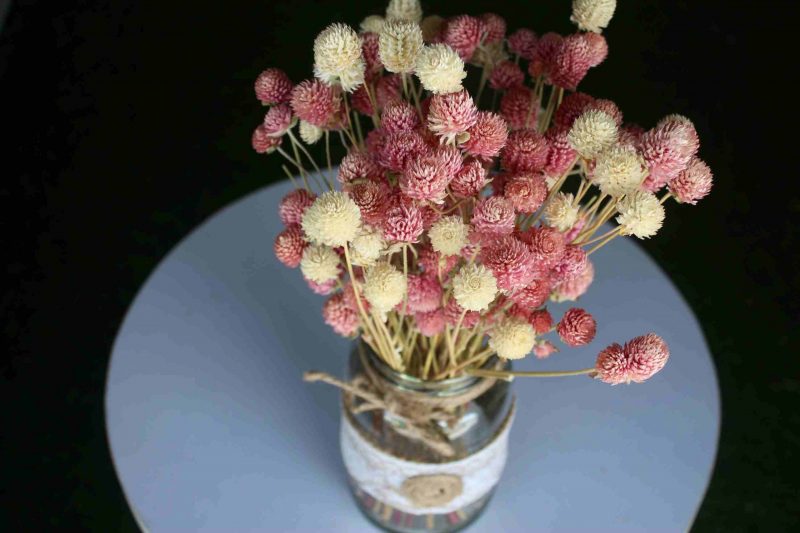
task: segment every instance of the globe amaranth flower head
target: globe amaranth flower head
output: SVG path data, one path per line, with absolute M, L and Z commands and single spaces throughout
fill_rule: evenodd
M 405 21 L 391 21 L 384 24 L 379 34 L 379 52 L 380 58 L 387 71 L 398 73 L 410 73 L 414 71 L 417 59 L 424 45 L 422 31 L 417 23 Z
M 448 256 L 457 255 L 466 244 L 469 230 L 469 226 L 463 222 L 460 216 L 454 215 L 450 215 L 442 218 L 433 224 L 428 233 L 433 249 L 442 254 Z
M 273 247 L 273 251 L 280 262 L 290 268 L 295 268 L 299 266 L 307 243 L 303 237 L 303 232 L 299 225 L 293 224 L 286 228 L 276 236 Z
M 499 90 L 506 90 L 521 85 L 524 81 L 524 73 L 517 64 L 511 61 L 504 61 L 495 66 L 489 77 L 489 85 L 492 89 Z
M 695 156 L 690 162 L 686 169 L 679 173 L 677 177 L 672 180 L 668 183 L 668 191 L 681 203 L 686 203 L 694 205 L 701 199 L 708 195 L 711 190 L 713 182 L 713 176 L 711 170 L 707 164 Z
M 522 359 L 532 351 L 536 340 L 536 336 L 532 326 L 526 321 L 517 317 L 505 317 L 495 324 L 489 332 L 489 346 L 500 358 L 507 359 Z
M 387 246 L 382 236 L 382 232 L 377 229 L 370 226 L 363 226 L 360 232 L 351 242 L 351 260 L 354 265 L 363 266 L 373 266 L 385 251 Z
M 544 208 L 543 216 L 547 224 L 562 232 L 567 231 L 577 222 L 580 207 L 574 203 L 574 196 L 570 193 L 560 192 L 553 196 Z
M 256 79 L 254 88 L 257 99 L 261 101 L 263 105 L 271 105 L 285 103 L 289 101 L 293 85 L 287 74 L 282 70 L 275 68 L 269 68 L 262 72 Z
M 444 142 L 451 144 L 455 142 L 478 121 L 478 109 L 466 89 L 458 92 L 434 95 L 431 99 L 427 120 L 428 128 L 438 136 Z
M 469 135 L 467 140 L 462 143 L 462 147 L 468 154 L 479 157 L 490 158 L 497 156 L 505 145 L 508 137 L 508 126 L 506 122 L 500 115 L 486 111 L 478 111 L 476 122 L 466 131 Z
M 478 201 L 475 206 L 471 222 L 475 229 L 482 233 L 505 235 L 513 233 L 515 222 L 515 213 L 513 204 L 505 198 L 500 196 L 493 196 L 488 198 L 484 198 Z
M 422 18 L 422 9 L 419 0 L 390 0 L 386 10 L 386 19 L 390 21 L 395 20 L 399 20 L 419 23 Z
M 338 279 L 341 271 L 340 266 L 340 260 L 339 256 L 333 249 L 328 246 L 316 244 L 311 244 L 305 248 L 301 260 L 300 267 L 304 277 L 311 281 L 321 284 Z
M 533 257 L 527 245 L 515 237 L 509 235 L 497 239 L 482 250 L 480 254 L 483 265 L 490 269 L 496 278 L 498 288 L 507 292 L 511 292 L 528 284 L 536 274 L 533 264 Z
M 467 15 L 459 15 L 448 20 L 443 32 L 442 38 L 445 43 L 458 53 L 462 60 L 467 61 L 472 57 L 486 31 L 486 27 L 483 21 L 475 17 Z
M 611 196 L 618 197 L 637 191 L 640 187 L 647 174 L 646 162 L 633 146 L 618 144 L 601 152 L 597 156 L 592 179 L 602 192 Z
M 262 154 L 266 154 L 274 152 L 279 147 L 282 142 L 282 138 L 280 137 L 271 136 L 263 124 L 260 124 L 254 131 L 251 137 L 251 144 L 256 153 Z
M 488 183 L 487 172 L 480 161 L 476 159 L 469 159 L 464 162 L 462 168 L 456 173 L 449 186 L 456 197 L 467 198 L 477 195 Z
M 447 169 L 440 159 L 432 154 L 425 157 L 412 159 L 406 167 L 398 182 L 401 191 L 406 197 L 424 202 L 430 202 L 438 204 L 442 203 L 446 194 L 446 188 L 452 176 L 448 173 Z
M 328 85 L 339 83 L 344 91 L 351 92 L 364 82 L 365 65 L 362 54 L 362 46 L 361 39 L 355 31 L 347 25 L 339 23 L 334 23 L 329 26 L 318 35 L 314 43 L 314 72 L 316 77 Z
M 295 189 L 285 195 L 279 204 L 278 211 L 279 217 L 284 225 L 300 224 L 304 213 L 307 208 L 313 204 L 317 197 L 316 194 L 305 189 Z
M 440 308 L 443 292 L 442 287 L 436 278 L 430 276 L 413 274 L 408 276 L 408 302 L 407 300 L 408 311 L 412 313 L 423 312 L 429 312 Z
M 563 316 L 556 328 L 559 336 L 564 343 L 574 347 L 586 345 L 594 339 L 596 332 L 596 321 L 589 313 L 582 309 L 578 308 L 570 308 Z
M 582 30 L 601 33 L 603 29 L 607 27 L 614 14 L 616 7 L 616 0 L 573 0 L 572 7 L 573 12 L 570 20 L 576 24 Z
M 589 109 L 577 117 L 573 123 L 568 136 L 569 143 L 584 159 L 592 159 L 605 149 L 609 148 L 615 144 L 619 134 L 615 119 L 604 111 Z
M 365 273 L 364 290 L 364 295 L 366 299 L 374 309 L 380 313 L 388 312 L 401 302 L 406 294 L 407 286 L 407 279 L 403 274 L 390 264 L 381 262 L 372 267 L 367 269 Z
M 345 303 L 343 293 L 336 293 L 329 298 L 323 306 L 322 314 L 325 323 L 329 325 L 338 334 L 345 337 L 349 337 L 355 335 L 359 326 L 359 315 Z
M 341 99 L 337 96 L 332 88 L 317 80 L 304 80 L 293 89 L 291 97 L 291 107 L 295 114 L 302 120 L 319 127 L 325 127 L 332 122 L 341 105 Z
M 650 378 L 664 367 L 669 357 L 669 348 L 662 338 L 654 333 L 650 333 L 634 338 L 623 346 L 615 343 L 602 350 L 597 358 L 593 377 L 612 385 L 631 382 L 640 383 Z
M 322 138 L 324 131 L 323 129 L 304 120 L 300 120 L 298 129 L 300 138 L 308 145 L 313 145 Z
M 278 104 L 271 107 L 265 116 L 263 123 L 264 129 L 270 137 L 279 137 L 285 134 L 293 125 L 293 116 L 291 108 L 288 104 Z
M 435 94 L 445 94 L 462 91 L 462 81 L 467 75 L 463 61 L 452 48 L 445 44 L 438 43 L 423 48 L 418 57 L 415 69 L 415 73 L 425 89 Z
M 544 177 L 539 174 L 522 174 L 514 177 L 507 181 L 504 190 L 504 194 L 518 212 L 530 214 L 536 212 L 542 205 L 547 195 L 547 186 Z
M 497 281 L 491 271 L 484 266 L 472 263 L 465 265 L 457 272 L 453 279 L 453 296 L 460 307 L 465 310 L 479 312 L 487 309 L 497 294 Z
M 532 129 L 519 129 L 510 133 L 501 157 L 501 166 L 511 172 L 540 172 L 546 167 L 549 151 L 547 140 L 543 135 Z
M 675 114 L 664 118 L 652 129 L 643 134 L 640 141 L 642 153 L 649 167 L 650 173 L 644 184 L 645 189 L 652 192 L 657 191 L 686 168 L 699 149 L 699 138 L 692 121 L 683 116 Z
M 538 116 L 538 106 L 537 101 L 534 97 L 534 91 L 526 86 L 515 86 L 507 90 L 501 98 L 499 107 L 500 113 L 507 122 L 510 129 L 514 130 L 536 125 Z
M 386 21 L 385 18 L 378 15 L 369 15 L 363 19 L 358 28 L 364 33 L 373 33 L 378 34 L 381 30 Z
M 616 220 L 620 226 L 622 235 L 633 235 L 641 239 L 652 237 L 662 226 L 665 216 L 664 207 L 653 193 L 638 191 L 632 194 L 627 195 L 620 201 L 617 208 L 619 212 Z
M 306 209 L 302 218 L 302 226 L 305 233 L 311 242 L 333 246 L 344 246 L 356 236 L 361 228 L 361 215 L 358 207 L 349 195 L 343 192 L 329 190 L 316 199 L 313 204 Z

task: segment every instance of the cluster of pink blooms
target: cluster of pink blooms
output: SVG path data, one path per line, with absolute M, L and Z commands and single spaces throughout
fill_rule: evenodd
M 608 56 L 608 46 L 602 34 L 584 30 L 565 36 L 522 28 L 509 33 L 505 19 L 489 12 L 477 17 L 462 15 L 442 20 L 422 20 L 426 47 L 446 45 L 470 68 L 483 69 L 483 80 L 498 105 L 496 110 L 479 108 L 479 103 L 493 98 L 466 90 L 430 93 L 409 74 L 386 71 L 383 65 L 379 31 L 360 31 L 364 82 L 349 92 L 337 84 L 314 78 L 294 84 L 282 70 L 270 68 L 257 77 L 254 92 L 269 111 L 251 138 L 256 153 L 277 151 L 283 142 L 301 145 L 291 130 L 300 122 L 300 135 L 308 146 L 314 142 L 312 131 L 334 133 L 348 151 L 335 172 L 335 186 L 357 206 L 360 218 L 353 244 L 329 246 L 339 259 L 338 275 L 324 281 L 306 278 L 313 291 L 329 296 L 323 307 L 323 319 L 341 336 L 368 334 L 363 318 L 373 303 L 362 291 L 376 262 L 391 265 L 404 277 L 403 300 L 389 311 L 425 338 L 462 333 L 492 337 L 495 328 L 531 340 L 530 353 L 541 359 L 557 352 L 556 341 L 568 347 L 585 346 L 594 340 L 598 325 L 590 313 L 579 307 L 568 308 L 556 322 L 548 304 L 580 299 L 595 278 L 591 258 L 593 231 L 619 211 L 618 222 L 637 237 L 653 224 L 648 217 L 670 196 L 682 204 L 694 204 L 709 193 L 712 181 L 711 169 L 697 156 L 700 140 L 690 120 L 677 115 L 668 116 L 649 131 L 625 122 L 615 102 L 576 91 L 583 78 Z M 621 345 L 613 344 L 600 352 L 593 375 L 610 384 L 644 381 L 664 366 L 669 354 L 665 341 L 651 333 Z M 277 209 L 285 228 L 274 240 L 274 253 L 285 266 L 295 268 L 320 248 L 304 223 L 304 214 L 325 195 L 300 187 L 286 195 Z M 456 300 L 453 280 L 470 264 L 487 270 L 496 288 L 488 304 L 480 309 Z M 356 238 L 370 243 L 375 256 L 348 266 L 345 247 L 360 251 Z M 623 182 L 633 171 L 642 173 L 632 188 L 616 196 L 599 181 Z M 638 197 L 666 189 L 657 207 L 635 203 Z M 560 189 L 571 175 L 582 181 L 570 195 Z M 600 187 L 594 203 L 580 203 L 592 186 Z M 614 148 L 628 159 L 612 158 Z M 640 161 L 641 168 L 630 169 L 630 161 Z

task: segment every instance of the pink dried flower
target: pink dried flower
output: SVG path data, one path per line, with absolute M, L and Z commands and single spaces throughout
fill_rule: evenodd
M 465 151 L 474 156 L 489 158 L 497 156 L 507 141 L 508 135 L 508 126 L 505 121 L 501 116 L 491 112 L 485 111 L 479 111 L 477 117 L 477 122 L 468 130 L 469 138 L 462 145 Z
M 464 310 L 457 302 L 454 298 L 450 298 L 443 310 L 447 325 L 455 327 Z M 472 329 L 477 325 L 481 317 L 479 312 L 475 311 L 469 311 L 465 313 L 460 326 L 465 329 Z
M 552 126 L 545 134 L 549 149 L 547 159 L 547 163 L 544 170 L 547 175 L 555 177 L 560 176 L 572 168 L 577 158 L 577 152 L 573 149 L 568 140 L 568 135 L 571 128 L 560 126 Z
M 342 292 L 332 295 L 325 303 L 322 312 L 324 322 L 333 328 L 336 333 L 342 336 L 347 337 L 354 335 L 358 329 L 359 323 L 359 315 L 347 306 L 344 301 Z
M 467 15 L 460 15 L 447 20 L 445 28 L 443 28 L 442 41 L 456 51 L 463 61 L 468 61 L 472 56 L 486 31 L 486 24 L 478 18 Z
M 496 278 L 498 288 L 509 292 L 527 285 L 535 275 L 532 263 L 533 258 L 526 244 L 511 235 L 497 239 L 480 252 L 483 265 L 490 269 Z
M 384 238 L 391 241 L 406 242 L 411 243 L 416 242 L 418 238 L 422 233 L 424 229 L 424 222 L 422 214 L 419 208 L 412 203 L 397 197 L 391 203 L 383 223 L 383 228 Z
M 436 146 L 433 151 L 432 155 L 438 162 L 441 165 L 449 180 L 453 178 L 461 169 L 463 164 L 463 159 L 461 151 L 455 146 L 446 145 L 444 146 Z
M 642 136 L 644 135 L 645 131 L 641 126 L 634 124 L 628 124 L 620 128 L 618 142 L 621 145 L 630 145 L 636 148 L 637 150 L 640 149 Z
M 658 123 L 656 127 L 646 132 L 641 139 L 641 150 L 650 170 L 650 174 L 645 180 L 643 184 L 644 189 L 651 192 L 657 191 L 686 168 L 699 149 L 699 138 L 692 122 L 688 119 L 679 115 L 670 115 Z
M 357 313 L 360 312 L 356 295 L 355 290 L 351 281 L 348 281 L 343 287 L 342 292 L 343 302 L 348 308 Z M 363 295 L 363 275 L 360 276 L 356 273 L 360 289 L 359 296 L 360 294 L 360 300 L 364 310 L 368 312 L 370 309 L 370 304 Z
M 575 92 L 566 96 L 563 101 L 554 114 L 553 123 L 558 127 L 569 129 L 577 117 L 584 113 L 595 100 L 595 98 L 587 94 L 579 92 Z
M 413 106 L 404 100 L 395 99 L 388 102 L 383 109 L 381 119 L 381 126 L 386 132 L 391 133 L 402 131 L 410 131 L 416 129 L 420 124 L 418 116 Z
M 273 249 L 276 256 L 281 263 L 290 268 L 295 268 L 299 266 L 303 252 L 307 244 L 303 236 L 302 228 L 297 224 L 292 224 L 277 235 L 274 242 Z
M 606 39 L 600 34 L 592 32 L 580 33 L 581 38 L 587 43 L 588 49 L 588 58 L 590 67 L 596 67 L 604 61 L 608 55 L 608 45 Z
M 375 91 L 376 103 L 381 110 L 389 101 L 402 98 L 401 91 L 401 84 L 402 82 L 400 74 L 391 74 L 382 77 L 377 81 Z
M 288 102 L 294 85 L 284 71 L 274 68 L 270 68 L 263 71 L 257 78 L 255 82 L 255 92 L 257 99 L 266 105 L 271 105 Z
M 586 345 L 594 339 L 596 332 L 596 322 L 591 314 L 580 308 L 570 308 L 563 316 L 556 328 L 559 336 L 564 343 L 570 346 L 574 347 Z
M 669 192 L 680 202 L 695 205 L 698 201 L 706 196 L 710 193 L 713 182 L 713 176 L 710 167 L 699 158 L 694 157 L 689 163 L 686 169 L 681 172 L 678 176 L 669 182 L 668 187 Z
M 458 92 L 446 94 L 437 94 L 432 97 L 427 119 L 429 129 L 446 142 L 451 143 L 455 142 L 458 136 L 471 128 L 477 122 L 478 110 L 470 95 L 465 89 Z
M 549 332 L 553 327 L 553 319 L 551 313 L 546 309 L 533 310 L 528 316 L 527 319 L 538 335 L 543 335 Z
M 505 197 L 510 201 L 516 210 L 521 213 L 534 213 L 541 207 L 547 195 L 547 186 L 544 177 L 538 174 L 523 174 L 512 178 L 505 184 L 504 193 Z
M 524 74 L 518 65 L 511 61 L 503 61 L 494 68 L 489 78 L 489 84 L 492 89 L 497 90 L 506 90 L 521 85 L 524 80 Z
M 402 131 L 397 133 L 385 134 L 384 143 L 380 151 L 376 153 L 378 162 L 384 167 L 395 172 L 402 172 L 405 168 L 408 162 L 414 158 L 419 157 L 427 153 L 428 148 L 420 134 L 414 131 Z
M 262 123 L 254 131 L 251 137 L 251 145 L 256 152 L 260 154 L 267 154 L 273 152 L 282 142 L 282 137 L 271 137 Z
M 364 181 L 351 186 L 349 190 L 350 196 L 359 208 L 363 221 L 368 224 L 379 225 L 383 220 L 385 213 L 385 207 L 389 194 L 389 189 L 385 184 L 372 181 Z
M 412 159 L 407 165 L 405 171 L 399 178 L 399 186 L 404 195 L 409 198 L 425 202 L 442 203 L 446 194 L 446 188 L 451 177 L 447 175 L 447 170 L 435 156 L 431 155 L 425 157 Z
M 623 119 L 623 115 L 620 109 L 613 101 L 606 99 L 597 99 L 586 107 L 586 110 L 592 109 L 601 111 L 612 117 L 618 126 L 621 126 Z
M 434 224 L 442 217 L 441 212 L 436 210 L 429 205 L 427 206 L 421 206 L 421 211 L 423 219 L 423 225 L 424 231 L 428 231 L 431 227 Z
M 504 93 L 501 99 L 499 108 L 500 113 L 507 122 L 510 128 L 514 130 L 536 125 L 538 112 L 538 103 L 534 96 L 534 92 L 530 88 L 523 86 L 517 86 L 511 88 Z
M 321 127 L 328 125 L 339 111 L 341 102 L 333 88 L 316 79 L 303 81 L 292 90 L 291 97 L 291 106 L 294 112 L 299 118 L 316 126 Z
M 567 245 L 561 258 L 552 269 L 551 272 L 554 282 L 559 283 L 568 279 L 573 278 L 583 273 L 587 267 L 588 257 L 586 253 L 580 246 L 574 245 Z
M 650 378 L 664 367 L 669 357 L 669 349 L 663 339 L 654 333 L 650 333 L 634 338 L 623 347 L 616 343 L 609 346 L 600 352 L 597 359 L 593 376 L 606 383 L 614 385 L 633 382 L 640 383 Z
M 558 349 L 549 341 L 545 340 L 536 344 L 534 347 L 534 355 L 539 359 L 544 359 L 548 357 L 552 354 L 558 352 Z
M 289 105 L 285 104 L 279 104 L 271 107 L 265 116 L 263 123 L 264 129 L 269 136 L 274 137 L 279 137 L 285 134 L 287 130 L 291 127 L 293 118 L 292 111 Z
M 281 201 L 278 209 L 279 217 L 283 223 L 287 226 L 301 223 L 303 214 L 307 208 L 313 204 L 316 199 L 316 194 L 305 189 L 297 189 L 288 193 Z
M 443 293 L 442 288 L 437 279 L 431 276 L 417 275 L 409 275 L 407 280 L 408 302 L 408 310 L 413 313 L 432 311 L 440 307 Z
M 576 276 L 567 279 L 557 285 L 554 291 L 554 300 L 559 301 L 572 301 L 576 300 L 586 292 L 593 281 L 594 277 L 594 270 L 593 263 L 587 259 L 587 265 L 584 271 Z
M 502 41 L 505 36 L 507 25 L 505 19 L 498 15 L 493 13 L 483 13 L 480 18 L 484 24 L 486 33 L 482 44 L 490 44 Z
M 479 200 L 476 204 L 473 213 L 472 220 L 472 224 L 479 232 L 502 235 L 509 235 L 514 231 L 515 217 L 515 213 L 514 208 L 510 201 L 500 196 L 495 196 Z
M 371 117 L 373 114 L 373 106 L 365 85 L 361 85 L 354 90 L 350 97 L 350 101 L 352 108 L 363 115 Z
M 323 283 L 316 282 L 307 278 L 304 278 L 312 292 L 319 295 L 327 295 L 332 293 L 336 289 L 338 280 L 334 278 Z
M 508 181 L 514 174 L 507 172 L 499 172 L 492 177 L 491 180 L 492 196 L 504 196 L 505 192 L 505 187 Z
M 540 37 L 537 44 L 534 56 L 529 65 L 529 72 L 531 76 L 535 78 L 541 75 L 549 75 L 557 55 L 563 43 L 564 38 L 560 35 L 552 32 L 548 32 Z
M 359 180 L 383 181 L 383 172 L 379 165 L 374 162 L 367 153 L 359 150 L 351 150 L 341 161 L 337 177 L 338 181 L 343 184 L 349 184 Z
M 501 167 L 511 172 L 539 172 L 543 170 L 547 163 L 549 148 L 547 141 L 544 136 L 532 129 L 520 129 L 510 133 L 501 156 Z
M 508 38 L 508 46 L 510 51 L 515 54 L 526 60 L 531 60 L 534 56 L 538 39 L 535 32 L 526 28 L 520 28 L 511 34 Z
M 555 51 L 549 71 L 549 77 L 554 85 L 573 91 L 585 76 L 591 66 L 590 50 L 588 41 L 583 38 L 581 34 L 572 34 L 563 39 L 561 46 Z
M 466 198 L 474 196 L 478 194 L 488 182 L 487 177 L 487 173 L 481 162 L 475 159 L 467 159 L 464 163 L 461 169 L 449 184 L 452 191 L 457 197 Z
M 549 267 L 556 265 L 561 261 L 566 251 L 566 242 L 563 234 L 556 229 L 546 226 L 540 226 L 535 228 L 531 228 L 529 245 L 532 253 L 538 262 Z
M 515 303 L 526 309 L 534 309 L 540 307 L 547 299 L 551 290 L 551 285 L 549 279 L 545 278 L 538 278 L 531 281 L 527 286 L 512 293 L 509 297 Z
M 430 337 L 443 332 L 446 324 L 446 322 L 443 310 L 441 308 L 426 312 L 420 312 L 413 315 L 418 329 L 421 334 Z
M 362 42 L 362 55 L 364 59 L 366 68 L 365 73 L 366 80 L 372 80 L 383 71 L 383 66 L 379 54 L 379 37 L 378 33 L 372 32 L 366 32 L 361 34 Z
M 426 274 L 438 278 L 440 270 L 443 278 L 447 276 L 460 260 L 459 256 L 448 256 L 442 257 L 441 254 L 432 249 L 431 244 L 426 244 L 418 249 L 418 263 Z

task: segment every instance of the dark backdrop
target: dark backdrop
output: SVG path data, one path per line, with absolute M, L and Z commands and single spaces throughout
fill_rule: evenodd
M 111 467 L 104 429 L 102 397 L 110 346 L 126 308 L 151 270 L 179 239 L 222 206 L 282 176 L 276 159 L 255 155 L 248 140 L 263 111 L 253 98 L 252 81 L 262 68 L 281 65 L 296 82 L 310 75 L 312 38 L 328 22 L 338 20 L 356 25 L 365 14 L 382 12 L 383 2 L 315 2 L 308 0 L 244 2 L 140 2 L 129 0 L 82 2 L 14 1 L 0 39 L 2 246 L 8 288 L 2 296 L 4 338 L 8 356 L 3 364 L 2 521 L 17 528 L 80 526 L 97 530 L 131 530 L 135 527 Z M 789 81 L 797 59 L 794 1 L 622 1 L 607 33 L 612 55 L 583 83 L 583 90 L 616 100 L 630 120 L 649 126 L 668 112 L 683 112 L 696 122 L 702 141 L 701 153 L 717 174 L 714 193 L 694 208 L 669 203 L 666 229 L 643 246 L 661 262 L 698 314 L 714 355 L 723 395 L 722 434 L 715 473 L 696 525 L 696 530 L 785 530 L 798 525 L 797 468 L 800 436 L 798 420 L 797 266 L 796 127 L 792 124 L 797 98 Z M 427 11 L 444 15 L 491 10 L 538 31 L 570 32 L 568 0 L 428 2 Z

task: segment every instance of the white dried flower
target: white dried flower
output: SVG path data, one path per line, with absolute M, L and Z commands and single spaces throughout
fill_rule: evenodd
M 445 19 L 438 15 L 428 15 L 421 21 L 420 25 L 423 35 L 424 42 L 431 43 L 440 33 L 445 23 Z
M 566 193 L 560 192 L 553 196 L 544 209 L 543 216 L 548 225 L 562 232 L 567 231 L 574 226 L 578 219 L 579 209 L 579 205 L 573 205 L 574 201 L 574 196 L 570 193 Z
M 379 33 L 381 30 L 385 22 L 384 18 L 378 15 L 371 15 L 364 18 L 360 24 L 360 28 L 362 32 L 368 32 Z
M 453 279 L 453 295 L 459 305 L 467 311 L 480 311 L 487 309 L 497 294 L 497 284 L 496 279 L 492 272 L 482 265 L 472 264 L 467 264 L 460 269 Z
M 351 92 L 364 82 L 365 63 L 363 59 L 361 39 L 355 31 L 347 25 L 339 23 L 334 23 L 329 26 L 318 35 L 314 43 L 314 75 L 329 86 L 338 82 L 346 92 Z
M 592 159 L 605 149 L 609 148 L 615 144 L 619 134 L 617 125 L 613 117 L 603 111 L 590 109 L 579 116 L 574 122 L 567 138 L 570 146 L 586 159 Z
M 391 21 L 384 25 L 379 35 L 379 56 L 387 71 L 395 73 L 408 73 L 413 72 L 417 58 L 423 46 L 422 31 L 417 23 L 404 21 Z
M 387 263 L 379 263 L 374 266 L 367 269 L 365 273 L 364 290 L 364 297 L 378 313 L 385 313 L 389 311 L 402 301 L 406 293 L 407 287 L 407 280 L 405 276 L 393 266 Z
M 306 144 L 313 145 L 323 136 L 323 129 L 315 125 L 300 119 L 299 128 L 299 134 L 301 138 Z
M 319 196 L 305 211 L 301 222 L 304 232 L 310 241 L 319 244 L 323 244 L 334 247 L 343 246 L 358 235 L 361 225 L 361 216 L 359 208 L 347 193 L 336 191 L 328 191 Z
M 514 317 L 505 317 L 496 324 L 489 333 L 489 339 L 488 343 L 491 349 L 493 349 L 500 358 L 507 359 L 519 359 L 523 358 L 532 351 L 535 343 L 535 332 L 532 326 L 527 322 L 520 318 Z
M 374 265 L 384 252 L 386 247 L 386 243 L 382 236 L 382 232 L 379 230 L 370 226 L 364 226 L 360 232 L 353 240 L 351 244 L 351 260 L 353 264 L 360 266 L 370 266 Z
M 623 145 L 617 144 L 597 155 L 593 176 L 593 180 L 603 193 L 613 196 L 618 197 L 637 191 L 647 175 L 647 166 L 645 160 L 632 145 L 627 144 Z
M 469 226 L 463 222 L 461 217 L 456 215 L 443 217 L 434 224 L 429 231 L 429 237 L 434 250 L 446 256 L 457 255 L 466 244 L 469 230 Z
M 417 60 L 415 73 L 425 89 L 435 94 L 446 94 L 460 91 L 462 87 L 462 81 L 467 75 L 463 61 L 459 56 L 457 52 L 447 45 L 439 43 L 429 46 L 425 46 L 420 53 Z
M 665 217 L 665 211 L 658 198 L 653 193 L 638 191 L 624 197 L 617 206 L 619 213 L 616 219 L 620 226 L 622 235 L 633 235 L 641 239 L 648 238 L 656 234 L 661 227 Z
M 419 23 L 422 18 L 422 9 L 419 0 L 390 0 L 386 10 L 386 20 L 399 20 Z
M 340 261 L 338 254 L 329 246 L 312 244 L 306 247 L 303 253 L 300 265 L 301 271 L 306 278 L 317 283 L 324 283 L 336 278 L 339 276 L 340 271 L 339 267 Z
M 573 22 L 582 30 L 600 33 L 609 23 L 614 14 L 616 6 L 616 0 L 573 0 L 572 5 L 572 15 L 570 19 Z

